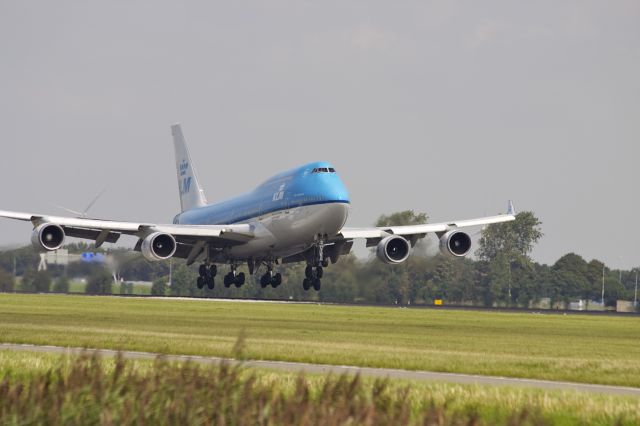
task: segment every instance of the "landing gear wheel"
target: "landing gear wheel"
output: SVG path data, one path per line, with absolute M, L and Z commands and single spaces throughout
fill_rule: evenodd
M 270 285 L 272 281 L 272 277 L 271 277 L 270 273 L 265 273 L 261 278 L 260 282 L 261 286 L 263 289 Z
M 310 289 L 311 285 L 311 280 L 307 278 L 306 277 L 303 281 L 303 288 L 306 292 L 307 291 Z
M 235 277 L 235 281 L 234 283 L 236 287 L 236 288 L 240 288 L 245 282 L 245 274 L 242 272 Z
M 205 264 L 201 264 L 199 268 L 199 274 L 201 277 L 205 277 L 207 275 L 208 269 L 207 271 L 207 267 Z
M 329 266 L 329 261 L 328 259 L 324 259 L 321 263 L 321 266 L 325 268 Z
M 227 289 L 228 288 L 233 284 L 234 284 L 235 278 L 232 273 L 228 273 L 230 274 L 225 275 L 224 280 L 224 285 Z
M 320 291 L 321 289 L 321 282 L 320 278 L 316 278 L 313 282 L 313 286 L 316 291 Z
M 274 288 L 276 288 L 281 285 L 282 281 L 282 276 L 280 273 L 276 273 L 272 278 L 271 282 L 271 286 Z
M 214 276 L 208 276 L 206 280 L 208 288 L 211 290 L 213 290 L 215 286 Z
M 309 279 L 313 278 L 313 269 L 310 265 L 306 267 L 305 272 L 305 276 L 308 280 Z
M 323 268 L 320 266 L 316 268 L 316 278 L 321 279 L 323 276 Z
M 209 271 L 212 277 L 215 277 L 217 274 L 217 266 L 215 265 L 211 265 Z
M 203 289 L 205 284 L 205 281 L 203 277 L 201 275 L 197 280 L 197 288 L 199 289 Z

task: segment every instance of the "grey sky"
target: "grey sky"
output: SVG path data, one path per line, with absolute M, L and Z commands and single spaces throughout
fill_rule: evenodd
M 637 178 L 640 125 L 640 2 L 632 1 L 461 2 L 457 1 L 233 1 L 226 2 L 58 1 L 4 1 L 0 3 L 0 96 L 2 209 L 60 214 L 53 203 L 81 210 L 103 187 L 109 190 L 91 211 L 95 216 L 167 223 L 179 209 L 169 125 L 180 120 L 210 201 L 250 189 L 274 172 L 315 159 L 334 162 L 350 190 L 353 204 L 350 226 L 371 225 L 379 214 L 410 208 L 429 213 L 433 221 L 466 218 L 503 211 L 511 197 L 519 210 L 532 210 L 542 219 L 545 236 L 534 252 L 535 260 L 551 263 L 570 250 L 619 268 L 640 265 Z M 1 244 L 28 241 L 30 225 L 0 221 Z

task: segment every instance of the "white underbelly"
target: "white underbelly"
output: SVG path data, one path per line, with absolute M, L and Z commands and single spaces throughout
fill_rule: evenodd
M 246 244 L 232 248 L 229 255 L 235 259 L 277 257 L 284 257 L 305 251 L 314 242 L 318 234 L 331 236 L 337 234 L 344 225 L 349 213 L 350 205 L 345 203 L 327 203 L 293 208 L 276 212 L 257 218 L 255 222 L 256 228 L 256 238 Z

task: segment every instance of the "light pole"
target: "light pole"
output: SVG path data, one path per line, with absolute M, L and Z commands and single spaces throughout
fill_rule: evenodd
M 638 283 L 638 271 L 636 268 L 636 278 L 635 283 L 634 300 L 634 307 L 637 307 L 637 301 Z
M 603 262 L 602 277 L 602 289 L 601 298 L 601 302 L 604 308 L 604 295 L 605 287 L 604 289 L 605 279 L 605 266 Z
M 512 276 L 511 267 L 511 261 L 509 261 L 509 265 L 508 272 L 509 272 L 508 277 L 508 289 L 509 303 L 509 307 L 511 304 L 512 299 L 511 288 L 511 280 Z
M 619 272 L 619 284 L 622 284 L 622 268 L 620 267 Z M 622 263 L 622 256 L 618 256 L 620 266 L 621 265 Z

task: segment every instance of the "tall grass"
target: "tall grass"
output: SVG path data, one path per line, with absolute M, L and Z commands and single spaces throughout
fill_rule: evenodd
M 372 424 L 490 425 L 494 424 L 633 425 L 640 424 L 640 400 L 636 398 L 562 391 L 552 391 L 472 385 L 457 385 L 394 380 L 389 382 L 352 376 L 334 377 L 280 373 L 230 366 L 203 367 L 181 362 L 167 362 L 162 359 L 125 361 L 121 358 L 98 358 L 4 351 L 0 351 L 0 424 L 223 424 L 227 425 L 268 424 Z
M 70 363 L 61 362 L 56 368 L 26 377 L 5 376 L 0 383 L 0 423 L 15 425 L 28 424 L 67 425 L 186 424 L 249 425 L 399 425 L 409 424 L 440 425 L 471 425 L 494 424 L 497 418 L 483 419 L 476 409 L 451 410 L 447 404 L 432 400 L 419 410 L 415 410 L 408 387 L 397 392 L 385 381 L 377 380 L 370 386 L 364 384 L 360 377 L 345 376 L 324 379 L 318 387 L 301 375 L 292 386 L 276 385 L 238 367 L 223 365 L 207 368 L 187 363 L 180 365 L 170 364 L 159 358 L 150 369 L 136 369 L 120 356 L 110 370 L 95 356 L 80 356 Z M 525 408 L 516 410 L 504 419 L 504 424 L 521 425 L 550 423 L 540 413 Z

